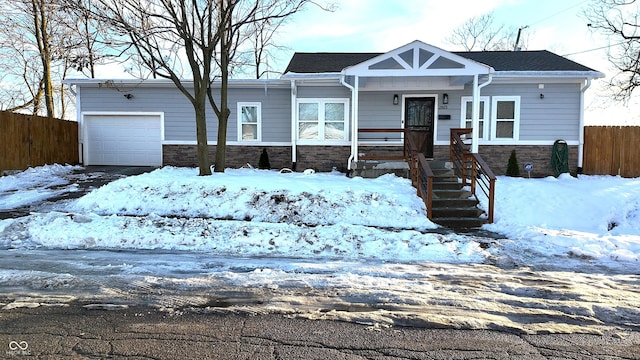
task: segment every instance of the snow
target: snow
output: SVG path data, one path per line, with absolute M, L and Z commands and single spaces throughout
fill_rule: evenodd
M 13 209 L 47 199 L 64 192 L 73 191 L 74 185 L 69 188 L 60 187 L 69 183 L 64 176 L 76 170 L 83 169 L 79 166 L 61 165 L 56 164 L 34 168 L 30 168 L 22 172 L 12 175 L 0 177 L 0 210 L 4 210 Z
M 425 207 L 408 180 L 390 174 L 375 179 L 349 178 L 339 173 L 288 173 L 251 169 L 231 169 L 206 177 L 197 176 L 197 169 L 165 167 L 149 173 L 116 180 L 68 204 L 64 210 L 32 214 L 25 217 L 0 221 L 0 247 L 15 249 L 41 248 L 58 249 L 157 249 L 204 252 L 218 256 L 279 257 L 410 263 L 424 262 L 492 264 L 567 269 L 577 266 L 597 266 L 619 271 L 637 268 L 640 258 L 640 180 L 608 176 L 587 176 L 534 179 L 499 177 L 496 189 L 495 224 L 485 225 L 485 229 L 502 235 L 487 239 L 481 235 L 451 233 L 440 229 L 425 217 Z M 24 204 L 19 195 L 38 193 L 44 198 L 55 194 L 51 184 L 65 185 L 64 175 L 78 168 L 55 165 L 31 169 L 20 174 L 0 178 L 0 199 L 4 208 Z M 486 198 L 481 203 L 486 208 Z
M 348 178 L 338 173 L 287 173 L 250 169 L 231 170 L 199 178 L 195 169 L 167 167 L 142 175 L 115 180 L 79 198 L 55 202 L 55 206 L 30 206 L 30 215 L 0 221 L 0 309 L 60 305 L 79 299 L 99 309 L 145 303 L 175 313 L 186 307 L 252 313 L 272 312 L 316 319 L 338 319 L 373 324 L 509 330 L 531 333 L 577 332 L 603 334 L 611 330 L 636 329 L 640 323 L 638 273 L 640 250 L 640 180 L 608 176 L 588 176 L 535 179 L 499 177 L 497 182 L 495 221 L 478 232 L 457 233 L 438 227 L 425 217 L 425 207 L 408 180 L 389 175 L 374 179 Z M 47 166 L 0 178 L 0 197 L 3 208 L 33 203 L 20 196 L 39 192 L 46 199 L 60 191 L 74 191 L 74 167 Z

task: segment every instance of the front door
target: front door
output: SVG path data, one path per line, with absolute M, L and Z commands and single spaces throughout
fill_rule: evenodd
M 405 99 L 405 128 L 409 130 L 409 134 L 419 150 L 424 154 L 426 158 L 433 158 L 434 125 L 435 109 L 435 97 L 409 97 Z

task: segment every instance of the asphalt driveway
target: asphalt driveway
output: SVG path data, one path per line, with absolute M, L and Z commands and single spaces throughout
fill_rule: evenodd
M 44 189 L 51 190 L 59 190 L 57 195 L 49 198 L 20 207 L 6 210 L 0 210 L 0 219 L 17 218 L 28 215 L 33 212 L 43 212 L 60 209 L 67 202 L 81 197 L 95 189 L 118 179 L 130 176 L 142 174 L 157 169 L 154 167 L 132 166 L 88 166 L 73 172 L 63 177 L 67 180 L 66 184 L 50 186 Z

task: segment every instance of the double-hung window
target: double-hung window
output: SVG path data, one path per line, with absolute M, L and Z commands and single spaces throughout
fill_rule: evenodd
M 488 133 L 487 128 L 485 125 L 485 119 L 488 119 L 489 115 L 489 109 L 488 105 L 489 101 L 489 97 L 480 97 L 479 106 L 479 139 L 488 140 Z M 472 122 L 473 106 L 472 97 L 462 97 L 461 100 L 462 108 L 461 106 L 462 111 L 461 116 L 462 122 L 461 126 L 465 128 L 472 128 Z
M 299 99 L 297 103 L 298 129 L 298 139 L 304 141 L 342 141 L 347 140 L 346 124 L 348 107 L 348 99 Z
M 257 102 L 240 102 L 237 104 L 238 124 L 238 141 L 261 141 L 261 103 Z
M 492 99 L 492 115 L 491 119 L 492 125 L 492 139 L 497 140 L 519 140 L 520 110 L 520 96 L 494 96 Z

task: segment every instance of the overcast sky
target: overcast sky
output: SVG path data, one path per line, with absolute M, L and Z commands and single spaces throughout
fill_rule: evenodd
M 417 39 L 446 50 L 456 51 L 465 50 L 446 41 L 452 31 L 471 17 L 493 12 L 496 24 L 515 29 L 527 26 L 523 31 L 528 50 L 548 50 L 611 76 L 613 72 L 606 56 L 606 49 L 593 50 L 607 45 L 607 40 L 598 34 L 594 34 L 587 26 L 588 21 L 583 14 L 591 0 L 373 0 L 340 0 L 336 11 L 329 13 L 312 6 L 299 14 L 283 28 L 280 34 L 281 43 L 291 49 L 279 55 L 279 61 L 271 65 L 274 70 L 283 71 L 294 51 L 306 52 L 385 52 L 397 48 Z M 638 112 L 613 104 L 602 98 L 604 93 L 601 89 L 607 81 L 596 81 L 588 92 L 585 117 L 588 124 L 599 123 L 640 124 Z M 631 108 L 638 108 L 637 101 L 632 101 Z

